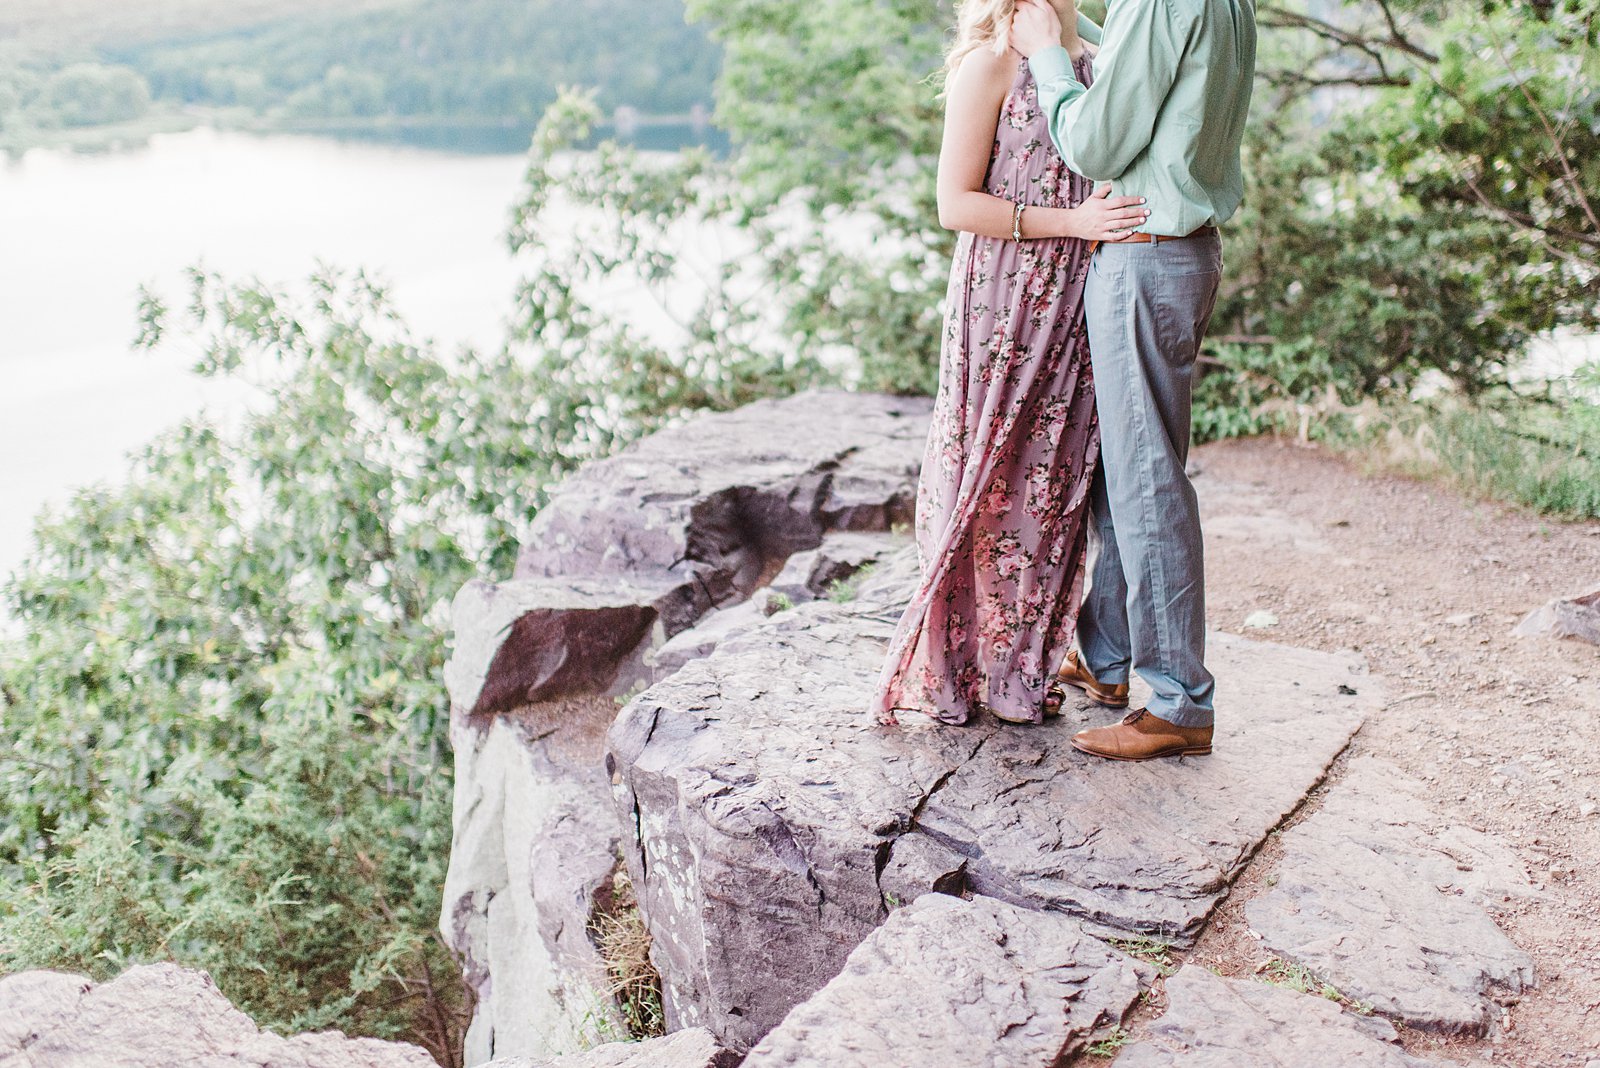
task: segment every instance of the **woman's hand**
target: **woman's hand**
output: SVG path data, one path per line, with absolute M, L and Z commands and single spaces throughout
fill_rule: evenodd
M 1106 243 L 1125 241 L 1133 228 L 1143 224 L 1152 213 L 1144 206 L 1146 198 L 1139 196 L 1110 197 L 1111 183 L 1103 183 L 1084 202 L 1066 212 L 1072 219 L 1069 236 Z

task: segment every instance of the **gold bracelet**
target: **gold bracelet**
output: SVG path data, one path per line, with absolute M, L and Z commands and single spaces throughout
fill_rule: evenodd
M 1022 240 L 1021 225 L 1021 219 L 1023 211 L 1026 205 L 1021 201 L 1015 202 L 1013 217 L 1013 229 L 1012 236 L 1013 240 L 1018 241 Z

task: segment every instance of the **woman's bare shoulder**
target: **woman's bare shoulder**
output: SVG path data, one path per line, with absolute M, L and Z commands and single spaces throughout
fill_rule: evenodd
M 1021 57 L 1014 49 L 1008 48 L 997 54 L 991 47 L 979 47 L 967 52 L 960 60 L 952 76 L 952 86 L 961 85 L 972 89 L 1005 92 L 1015 77 Z

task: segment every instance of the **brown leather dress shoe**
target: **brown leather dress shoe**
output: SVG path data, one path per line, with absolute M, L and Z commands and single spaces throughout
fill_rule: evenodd
M 1109 686 L 1100 683 L 1078 659 L 1077 650 L 1069 649 L 1065 659 L 1057 674 L 1061 680 L 1080 689 L 1092 700 L 1106 707 L 1123 708 L 1129 704 L 1129 685 L 1125 683 Z
M 1209 754 L 1212 750 L 1213 727 L 1182 727 L 1161 719 L 1143 709 L 1135 709 L 1115 724 L 1079 731 L 1071 741 L 1076 749 L 1097 756 L 1119 760 L 1143 760 L 1161 757 Z

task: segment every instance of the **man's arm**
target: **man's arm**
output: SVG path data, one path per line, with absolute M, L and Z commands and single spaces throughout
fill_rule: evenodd
M 1102 42 L 1102 30 L 1100 26 L 1079 10 L 1077 17 L 1077 28 L 1078 36 L 1084 41 L 1098 48 Z
M 1028 59 L 1037 84 L 1040 106 L 1045 112 L 1052 137 L 1066 162 L 1079 174 L 1096 181 L 1116 180 L 1149 144 L 1156 119 L 1175 78 L 1185 36 L 1174 28 L 1167 0 L 1123 0 L 1113 5 L 1103 33 L 1106 40 L 1094 62 L 1094 85 L 1086 89 L 1074 74 L 1068 52 L 1057 44 L 1035 50 Z

